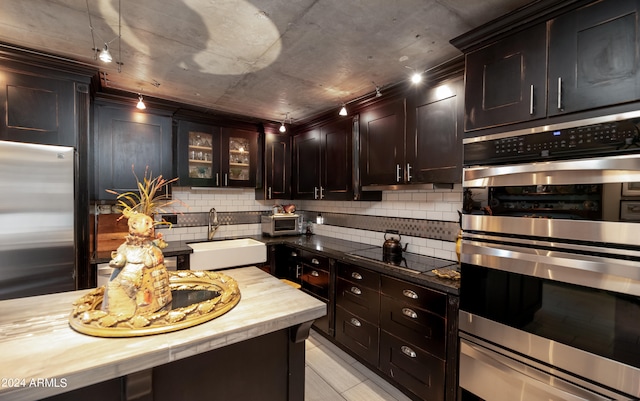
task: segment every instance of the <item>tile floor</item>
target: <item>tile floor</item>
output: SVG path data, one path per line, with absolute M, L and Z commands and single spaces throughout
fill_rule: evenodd
M 305 392 L 305 401 L 411 401 L 405 395 L 316 332 L 312 331 L 306 343 Z

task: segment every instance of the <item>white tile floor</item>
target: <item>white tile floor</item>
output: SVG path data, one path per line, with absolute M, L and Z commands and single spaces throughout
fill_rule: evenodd
M 411 400 L 395 388 L 316 332 L 312 330 L 306 343 L 305 394 L 305 401 L 409 401 Z

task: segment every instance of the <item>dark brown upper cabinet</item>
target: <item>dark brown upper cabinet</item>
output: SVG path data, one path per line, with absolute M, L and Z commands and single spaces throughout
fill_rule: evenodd
M 144 112 L 137 111 L 134 106 L 104 101 L 96 101 L 94 110 L 95 118 L 93 142 L 94 180 L 93 199 L 106 200 L 115 199 L 115 195 L 107 193 L 106 188 L 121 192 L 126 191 L 138 191 L 136 179 L 142 180 L 146 169 L 153 177 L 160 175 L 168 179 L 172 178 L 173 171 L 172 152 L 172 119 L 170 114 L 156 114 L 148 109 Z
M 404 149 L 405 137 L 405 109 L 406 105 L 404 97 L 389 100 L 365 109 L 361 112 L 359 121 L 360 145 L 360 180 L 363 187 L 374 185 L 393 185 L 405 183 Z
M 608 0 L 593 3 L 552 20 L 549 25 L 549 86 L 548 115 L 556 115 L 628 102 L 640 99 L 640 79 L 639 34 L 640 2 L 635 0 Z
M 264 192 L 263 199 L 291 199 L 291 137 L 286 134 L 278 134 L 274 132 L 265 132 L 265 142 L 264 161 L 265 171 Z
M 346 118 L 341 119 L 326 123 L 293 136 L 293 179 L 294 199 L 339 200 L 348 200 L 353 199 L 353 179 L 352 130 L 351 119 Z
M 414 96 L 408 97 L 407 104 L 407 130 L 405 170 L 407 183 L 420 184 L 460 183 L 462 176 L 462 144 L 464 99 L 464 89 L 463 76 L 423 89 L 417 90 Z
M 221 131 L 221 175 L 220 186 L 231 187 L 244 187 L 255 188 L 258 169 L 258 131 L 245 129 L 224 127 Z
M 258 168 L 258 132 L 237 128 L 220 127 L 212 124 L 183 120 L 178 120 L 176 130 L 176 166 L 179 179 L 178 185 L 196 187 L 255 187 Z
M 606 112 L 605 108 L 638 101 L 640 97 L 640 55 L 638 50 L 640 30 L 640 0 L 601 0 L 576 8 L 581 2 L 547 2 L 549 7 L 538 6 L 526 7 L 518 17 L 511 15 L 488 24 L 482 31 L 497 39 L 482 45 L 483 36 L 476 30 L 453 40 L 454 44 L 466 52 L 465 131 L 471 131 L 546 118 L 548 120 L 537 124 L 548 124 L 553 117 L 574 113 L 592 116 Z M 518 24 L 526 24 L 528 28 L 504 37 L 508 24 L 508 30 L 516 29 Z M 520 128 L 531 126 L 523 123 Z
M 210 187 L 219 186 L 220 182 L 221 154 L 220 143 L 220 128 L 213 125 L 182 120 L 178 120 L 176 135 L 176 174 L 179 178 L 177 185 L 195 187 Z
M 466 55 L 465 124 L 465 130 L 467 131 L 538 119 L 546 116 L 546 40 L 547 36 L 546 24 L 542 23 L 536 26 L 472 52 Z
M 0 126 L 0 139 L 5 140 L 77 147 L 79 140 L 86 141 L 88 128 L 89 92 L 89 79 L 79 82 L 75 81 L 71 78 L 62 77 L 49 71 L 43 71 L 25 66 L 23 71 L 19 72 L 13 69 L 3 70 L 0 76 L 0 113 L 3 117 Z

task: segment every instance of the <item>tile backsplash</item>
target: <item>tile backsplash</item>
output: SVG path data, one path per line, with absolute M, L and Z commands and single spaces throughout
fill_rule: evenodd
M 456 261 L 455 242 L 458 229 L 458 212 L 462 207 L 462 185 L 455 185 L 453 189 L 443 189 L 407 191 L 385 191 L 380 202 L 327 201 L 294 201 L 298 210 L 313 222 L 317 213 L 323 213 L 324 224 L 313 224 L 314 233 L 366 244 L 381 246 L 384 240 L 384 229 L 395 229 L 401 232 L 403 244 L 409 244 L 407 251 Z M 215 234 L 217 238 L 261 234 L 260 215 L 270 213 L 272 205 L 278 203 L 286 204 L 293 201 L 255 200 L 254 189 L 193 189 L 185 187 L 173 187 L 173 196 L 185 204 L 174 208 L 178 214 L 178 224 L 169 230 L 161 230 L 167 241 L 183 240 L 188 241 L 205 239 L 207 235 L 207 220 L 209 211 L 213 206 L 218 211 L 221 225 Z

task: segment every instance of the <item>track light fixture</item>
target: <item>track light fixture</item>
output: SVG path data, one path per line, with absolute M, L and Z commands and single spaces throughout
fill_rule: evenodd
M 375 87 L 375 97 L 381 97 L 382 95 L 380 87 L 373 81 L 372 82 L 372 83 Z
M 118 59 L 116 61 L 118 72 L 121 72 L 122 61 L 120 63 L 121 57 L 121 0 L 118 1 L 118 35 L 109 41 L 104 41 L 95 30 L 92 23 L 88 0 L 86 0 L 87 11 L 93 46 L 92 49 L 94 52 L 94 59 L 98 59 L 106 63 L 110 63 L 113 61 L 113 57 L 109 49 L 109 45 L 113 42 L 117 40 L 118 46 Z M 95 35 L 105 44 L 102 48 L 97 48 L 96 44 Z
M 422 74 L 417 72 L 413 72 L 415 73 L 411 76 L 411 79 L 412 83 L 417 84 L 421 82 L 423 77 L 422 78 Z
M 105 42 L 103 50 L 100 52 L 98 57 L 101 61 L 109 63 L 112 62 L 112 56 L 109 51 L 107 42 L 106 44 Z
M 341 108 L 339 112 L 339 115 L 342 116 L 347 116 L 348 114 L 346 107 L 347 106 L 343 103 Z
M 285 117 L 282 122 L 280 127 L 279 130 L 281 133 L 285 133 L 286 132 L 286 128 L 285 123 L 288 117 L 288 113 L 289 115 L 288 111 L 285 115 Z
M 138 101 L 137 106 L 136 104 L 137 109 L 143 110 L 146 109 L 146 106 L 143 101 L 143 96 L 140 94 L 138 94 Z

